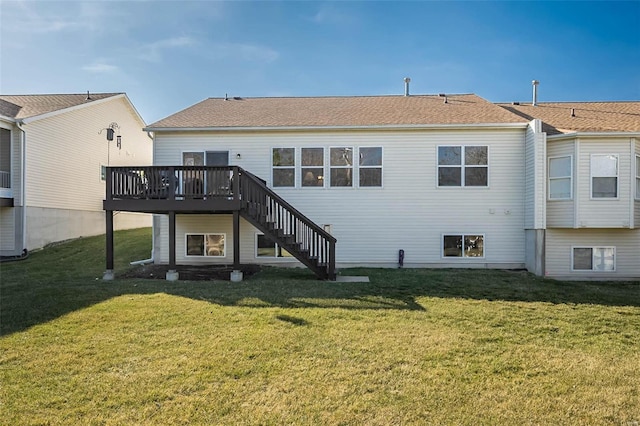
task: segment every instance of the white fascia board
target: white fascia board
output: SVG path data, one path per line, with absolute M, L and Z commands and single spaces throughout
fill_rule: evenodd
M 203 132 L 207 131 L 252 132 L 283 131 L 334 131 L 338 130 L 342 131 L 359 130 L 467 130 L 508 129 L 523 129 L 527 127 L 529 123 L 481 123 L 477 124 L 449 124 L 405 125 L 384 125 L 362 126 L 293 126 L 271 127 L 171 127 L 147 127 L 142 130 L 153 132 Z
M 12 123 L 16 122 L 16 119 L 14 118 L 2 115 L 0 115 L 0 120 L 5 121 L 12 122 Z
M 107 102 L 124 97 L 127 97 L 124 93 L 101 99 L 62 109 L 53 111 L 47 113 L 25 118 L 21 120 L 22 123 L 27 124 L 39 120 L 47 118 L 58 115 L 64 113 L 73 111 L 85 108 L 90 106 Z
M 567 133 L 547 136 L 547 140 L 561 140 L 565 139 L 586 138 L 621 138 L 640 137 L 640 132 L 575 132 L 571 133 Z
M 137 118 L 142 124 L 142 128 L 146 126 L 146 123 L 134 105 L 131 101 L 126 93 L 122 94 L 129 105 L 134 114 Z M 114 99 L 112 98 L 106 98 L 109 99 Z M 118 97 L 113 97 L 116 98 Z

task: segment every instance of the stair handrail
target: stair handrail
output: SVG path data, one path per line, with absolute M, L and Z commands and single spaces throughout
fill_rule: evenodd
M 241 176 L 246 176 L 264 189 L 268 195 L 275 199 L 286 208 L 291 211 L 302 220 L 310 227 L 332 243 L 336 243 L 337 239 L 330 234 L 290 204 L 274 191 L 266 185 L 266 181 L 261 179 L 249 172 L 241 168 L 238 168 Z

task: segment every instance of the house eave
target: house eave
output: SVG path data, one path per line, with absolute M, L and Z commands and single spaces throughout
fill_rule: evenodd
M 461 124 L 458 123 L 454 124 L 411 124 L 391 125 L 337 126 L 277 126 L 267 127 L 254 126 L 220 127 L 213 126 L 207 127 L 144 127 L 144 131 L 160 133 L 163 132 L 208 132 L 212 131 L 223 132 L 256 132 L 309 131 L 345 131 L 378 130 L 469 130 L 480 129 L 484 130 L 501 129 L 523 129 L 527 127 L 528 123 L 481 123 Z
M 582 138 L 621 138 L 640 137 L 640 132 L 572 132 L 570 133 L 566 133 L 554 135 L 548 135 L 547 138 L 549 140 L 553 140 L 557 141 L 569 139 Z

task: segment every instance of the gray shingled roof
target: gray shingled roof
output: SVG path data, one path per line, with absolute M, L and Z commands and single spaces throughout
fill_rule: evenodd
M 517 114 L 527 120 L 540 119 L 543 123 L 543 131 L 550 135 L 556 134 L 578 132 L 640 132 L 640 101 L 620 101 L 618 102 L 543 102 L 534 107 L 530 104 L 500 104 L 504 109 Z M 570 115 L 573 108 L 575 116 Z
M 51 94 L 29 95 L 0 95 L 0 115 L 16 119 L 22 119 L 36 116 L 68 108 L 88 103 L 94 101 L 119 95 L 122 93 L 90 93 L 90 100 L 87 100 L 87 93 L 82 94 Z
M 271 98 L 210 98 L 148 126 L 152 130 L 175 129 L 224 128 L 271 128 L 294 127 L 354 127 L 445 124 L 518 123 L 527 122 L 520 117 L 504 109 L 473 94 L 447 95 L 447 104 L 444 97 L 437 95 L 338 97 L 293 97 Z

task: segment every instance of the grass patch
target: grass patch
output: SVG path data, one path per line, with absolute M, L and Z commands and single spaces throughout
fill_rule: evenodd
M 0 340 L 0 417 L 5 424 L 548 424 L 599 424 L 630 425 L 640 421 L 640 283 L 563 282 L 541 279 L 525 273 L 476 270 L 424 270 L 354 269 L 345 273 L 369 275 L 371 283 L 321 283 L 304 269 L 268 269 L 241 283 L 144 280 L 101 281 L 104 264 L 104 236 L 79 240 L 35 253 L 26 261 L 0 265 L 2 336 Z M 116 270 L 123 273 L 129 261 L 149 257 L 151 233 L 148 229 L 116 233 Z

